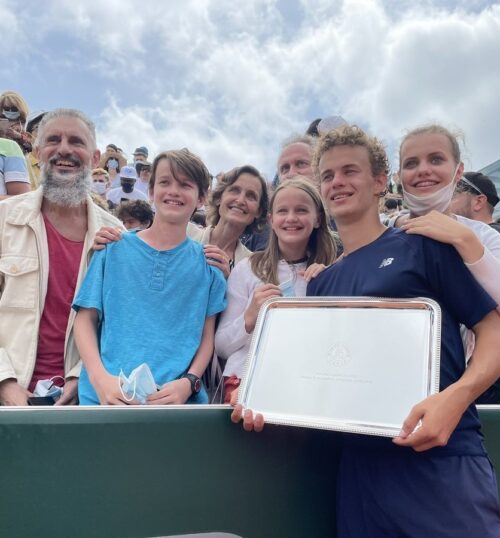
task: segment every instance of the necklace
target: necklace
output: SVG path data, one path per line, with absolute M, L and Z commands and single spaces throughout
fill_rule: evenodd
M 303 257 L 303 258 L 295 260 L 283 260 L 289 265 L 293 265 L 307 262 L 308 261 L 308 257 L 307 256 Z

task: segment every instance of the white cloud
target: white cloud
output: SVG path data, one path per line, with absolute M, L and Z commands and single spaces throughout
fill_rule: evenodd
M 466 134 L 469 152 L 476 166 L 481 166 L 499 156 L 500 127 L 490 120 L 498 108 L 498 93 L 500 86 L 500 8 L 495 7 L 475 15 L 459 12 L 451 14 L 431 12 L 419 18 L 413 13 L 407 15 L 397 26 L 388 28 L 386 54 L 380 60 L 380 76 L 347 101 L 348 113 L 364 119 L 378 132 L 384 133 L 387 138 L 398 138 L 404 128 L 410 128 L 423 123 L 438 121 L 451 126 L 459 126 Z
M 11 89 L 8 79 L 15 73 L 18 73 L 21 68 L 20 61 L 24 59 L 28 37 L 24 30 L 21 18 L 16 8 L 15 3 L 10 0 L 0 0 L 0 29 L 2 56 L 2 62 L 0 62 L 0 79 L 4 87 L 0 87 L 0 93 L 8 88 Z
M 24 37 L 31 28 L 29 45 L 36 50 L 36 62 L 61 65 L 61 80 L 75 72 L 88 76 L 88 85 L 103 85 L 99 103 L 99 139 L 104 144 L 113 140 L 131 153 L 137 145 L 148 144 L 152 151 L 187 145 L 206 159 L 213 171 L 250 161 L 272 175 L 280 141 L 295 130 L 303 131 L 314 117 L 340 113 L 349 120 L 356 121 L 394 146 L 403 130 L 433 119 L 464 130 L 472 166 L 479 167 L 499 157 L 500 122 L 496 121 L 500 88 L 500 7 L 483 0 L 466 1 L 352 0 L 333 2 L 326 0 L 303 0 L 299 1 L 257 0 L 242 3 L 229 0 L 176 0 L 171 2 L 127 0 L 47 1 L 42 9 L 32 1 L 15 10 L 11 2 L 0 0 L 0 22 L 9 21 L 5 44 L 27 51 Z M 66 46 L 57 51 L 53 49 L 54 36 L 59 36 Z
M 103 147 L 111 142 L 126 149 L 130 159 L 134 148 L 144 144 L 148 147 L 150 156 L 164 150 L 186 147 L 201 156 L 213 174 L 250 162 L 264 171 L 267 163 L 274 158 L 274 151 L 263 152 L 260 139 L 245 138 L 230 129 L 218 127 L 210 102 L 201 98 L 194 101 L 191 97 L 176 98 L 168 95 L 156 109 L 135 107 L 122 108 L 113 100 L 100 119 L 100 129 L 98 129 L 98 146 Z

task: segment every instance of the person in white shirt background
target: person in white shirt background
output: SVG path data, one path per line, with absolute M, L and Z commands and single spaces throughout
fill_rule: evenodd
M 135 187 L 137 179 L 137 174 L 136 169 L 132 166 L 124 166 L 120 172 L 120 187 L 112 189 L 107 193 L 107 198 L 110 208 L 115 208 L 121 201 L 128 200 L 143 200 L 148 201 L 148 196 Z

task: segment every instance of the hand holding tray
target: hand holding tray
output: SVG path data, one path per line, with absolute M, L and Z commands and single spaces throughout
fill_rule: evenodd
M 264 416 L 265 422 L 393 437 L 399 434 L 403 422 L 413 405 L 439 391 L 439 377 L 441 312 L 438 304 L 429 299 L 389 299 L 365 297 L 314 297 L 308 298 L 274 298 L 266 302 L 261 309 L 254 332 L 238 402 Z

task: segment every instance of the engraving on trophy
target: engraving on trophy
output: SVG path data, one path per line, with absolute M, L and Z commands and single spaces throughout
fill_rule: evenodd
M 334 343 L 329 350 L 327 356 L 327 360 L 329 365 L 334 367 L 339 368 L 343 367 L 347 365 L 352 361 L 352 357 L 346 345 L 340 342 L 338 343 Z

